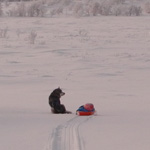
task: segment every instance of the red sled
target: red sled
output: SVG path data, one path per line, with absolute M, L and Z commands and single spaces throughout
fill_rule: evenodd
M 94 115 L 95 111 L 91 112 L 78 111 L 75 113 L 80 116 L 87 116 Z
M 81 116 L 85 116 L 94 115 L 95 111 L 94 105 L 90 103 L 87 103 L 87 104 L 80 106 L 76 112 L 77 115 Z

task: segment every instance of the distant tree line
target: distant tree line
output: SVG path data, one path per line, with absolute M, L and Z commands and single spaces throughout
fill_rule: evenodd
M 146 2 L 141 3 L 137 0 L 137 2 L 135 3 L 128 1 L 129 0 L 0 0 L 0 16 L 7 16 L 5 15 L 12 17 L 41 17 L 50 16 L 50 17 L 54 16 L 67 15 L 71 15 L 79 17 L 90 16 L 140 16 L 146 13 L 146 14 L 150 14 L 150 2 L 144 1 Z M 12 5 L 12 2 L 16 3 L 16 5 L 13 5 L 7 12 L 3 13 L 4 7 L 8 7 Z M 2 6 L 1 2 L 3 1 L 4 3 Z
M 31 0 L 0 0 L 0 2 L 15 2 L 28 1 L 33 1 Z

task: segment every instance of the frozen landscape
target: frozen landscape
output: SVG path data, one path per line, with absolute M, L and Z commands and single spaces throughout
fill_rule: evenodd
M 150 122 L 149 118 L 150 114 L 150 91 L 149 93 L 150 83 L 150 20 L 148 16 L 133 17 L 94 16 L 96 17 L 85 17 L 77 18 L 73 17 L 43 18 L 31 18 L 27 17 L 23 18 L 12 17 L 10 18 L 4 17 L 0 19 L 0 96 L 0 130 L 1 134 L 0 139 L 0 150 L 92 150 L 150 150 Z M 59 85 L 66 94 L 61 100 L 68 110 L 72 111 L 74 114 L 63 114 L 57 115 L 51 113 L 48 103 L 48 96 Z M 98 115 L 90 116 L 76 116 L 75 112 L 78 107 L 88 102 L 93 103 Z

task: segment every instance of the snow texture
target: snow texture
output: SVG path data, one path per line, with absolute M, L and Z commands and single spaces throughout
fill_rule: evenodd
M 76 150 L 84 150 L 84 145 L 82 141 L 82 137 L 81 137 L 79 129 L 80 125 L 81 125 L 90 119 L 93 116 L 86 116 L 82 117 L 76 116 L 71 119 L 63 124 L 58 125 L 54 130 L 50 141 L 49 141 L 48 145 L 47 150 L 60 150 L 58 149 L 65 150 L 71 150 L 69 149 Z M 51 144 L 50 146 L 49 144 L 50 142 Z
M 0 150 L 92 150 L 150 150 L 150 118 L 150 97 L 149 93 L 150 85 L 150 20 L 148 16 L 134 17 L 102 17 L 96 17 L 74 18 L 73 17 L 57 18 L 0 18 L 0 29 L 1 33 L 0 42 L 0 131 Z M 48 96 L 53 90 L 59 87 L 67 94 L 61 98 L 61 102 L 66 106 L 67 110 L 72 111 L 74 114 L 52 114 L 48 102 Z M 75 112 L 79 107 L 87 103 L 93 103 L 97 112 L 97 116 L 76 116 Z

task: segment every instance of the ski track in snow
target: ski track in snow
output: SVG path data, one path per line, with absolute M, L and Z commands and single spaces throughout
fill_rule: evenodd
M 84 145 L 82 137 L 80 135 L 79 129 L 80 125 L 84 123 L 89 120 L 92 116 L 76 116 L 71 119 L 63 124 L 58 125 L 54 130 L 50 140 L 47 146 L 46 150 L 84 150 Z

